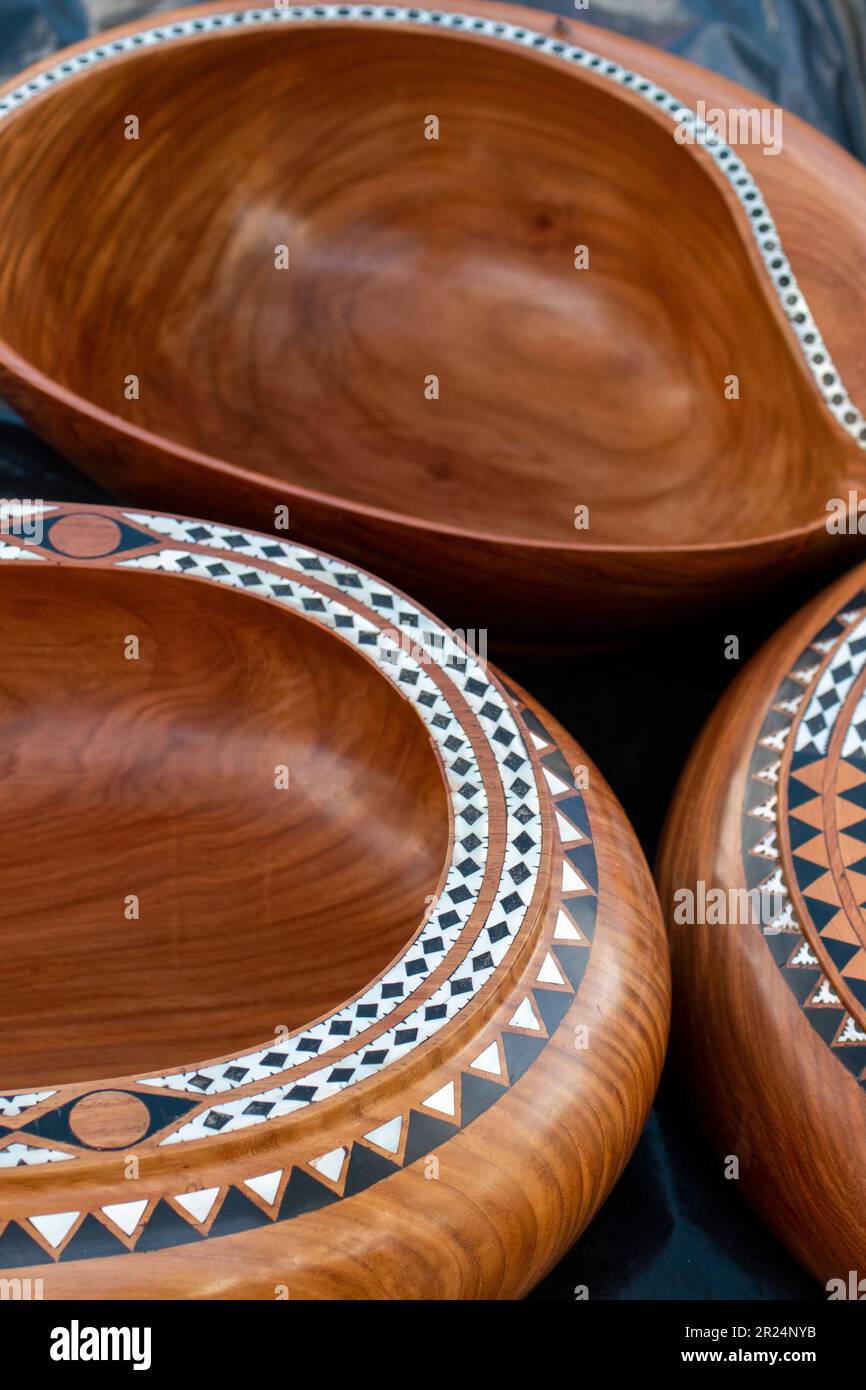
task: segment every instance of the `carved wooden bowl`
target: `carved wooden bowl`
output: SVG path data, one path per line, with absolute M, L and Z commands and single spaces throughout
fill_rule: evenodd
M 677 1026 L 682 1057 L 692 1073 L 696 1098 L 729 1169 L 736 1158 L 742 1189 L 774 1232 L 836 1297 L 863 1297 L 863 1286 L 851 1293 L 850 1271 L 866 1272 L 866 756 L 866 567 L 861 566 L 820 596 L 787 624 L 749 664 L 708 723 L 683 777 L 666 828 L 658 874 L 662 904 L 671 919 Z M 704 905 L 703 922 L 687 922 L 688 898 Z
M 499 643 L 549 645 L 617 636 L 653 616 L 678 616 L 827 556 L 826 502 L 863 482 L 865 364 L 861 350 L 866 174 L 831 144 L 787 115 L 782 152 L 674 139 L 696 102 L 760 106 L 758 99 L 694 67 L 617 37 L 538 13 L 477 4 L 477 20 L 452 12 L 365 6 L 233 10 L 216 3 L 128 27 L 50 59 L 0 91 L 0 223 L 0 386 L 41 435 L 128 501 L 198 511 L 271 530 L 276 505 L 289 505 L 295 535 L 371 565 L 465 627 L 483 624 L 506 602 Z
M 172 516 L 55 504 L 31 539 L 7 535 L 0 545 L 2 784 L 7 806 L 5 871 L 0 882 L 0 1005 L 5 1029 L 0 1081 L 0 1269 L 5 1277 L 42 1277 L 46 1297 L 513 1297 L 528 1291 L 592 1217 L 626 1162 L 648 1112 L 666 1046 L 669 980 L 666 940 L 646 864 L 618 803 L 572 739 L 524 693 L 513 691 L 423 609 L 363 570 L 285 541 Z

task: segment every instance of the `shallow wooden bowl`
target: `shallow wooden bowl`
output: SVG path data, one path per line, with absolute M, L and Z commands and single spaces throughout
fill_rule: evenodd
M 866 1266 L 866 760 L 866 567 L 861 565 L 791 620 L 749 664 L 708 723 L 683 777 L 666 828 L 657 874 L 663 908 L 671 920 L 677 1026 L 681 1055 L 693 1076 L 694 1092 L 732 1177 L 736 1158 L 742 1189 L 778 1236 L 837 1298 L 863 1297 Z M 689 894 L 698 920 L 688 922 Z
M 58 505 L 16 522 L 24 535 L 0 541 L 0 721 L 7 866 L 0 882 L 0 1003 L 4 1032 L 0 1080 L 0 1267 L 5 1278 L 42 1278 L 45 1297 L 515 1297 L 530 1289 L 592 1217 L 626 1162 L 647 1114 L 664 1056 L 669 1002 L 667 947 L 650 877 L 635 839 L 610 791 L 575 743 L 528 696 L 510 689 L 424 610 L 363 570 L 287 542 L 172 516 Z
M 863 482 L 865 363 L 860 349 L 866 173 L 828 142 L 787 116 L 782 154 L 674 139 L 691 104 L 761 105 L 757 98 L 652 49 L 539 13 L 478 5 L 479 16 L 367 6 L 235 11 L 218 3 L 119 30 L 32 69 L 0 92 L 0 224 L 0 385 L 38 432 L 127 500 L 197 511 L 270 530 L 276 506 L 289 505 L 294 534 L 374 567 L 431 603 L 455 626 L 489 625 L 505 601 L 499 644 L 549 646 L 615 637 L 653 617 L 679 615 L 827 556 L 826 502 Z

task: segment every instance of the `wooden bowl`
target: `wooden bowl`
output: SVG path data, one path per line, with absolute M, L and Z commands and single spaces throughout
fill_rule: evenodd
M 675 1017 L 682 1057 L 692 1074 L 695 1095 L 727 1167 L 769 1226 L 835 1298 L 862 1297 L 863 1287 L 851 1292 L 850 1271 L 866 1270 L 866 792 L 866 566 L 860 566 L 796 615 L 749 664 L 718 708 L 700 738 L 676 794 L 663 842 L 657 875 L 663 907 L 672 923 Z M 704 921 L 684 921 L 690 897 L 705 904 Z
M 1 716 L 7 847 L 0 892 L 0 997 L 5 1033 L 0 1078 L 0 1268 L 4 1278 L 42 1278 L 45 1297 L 515 1297 L 529 1290 L 589 1221 L 620 1174 L 644 1123 L 664 1057 L 669 1001 L 667 947 L 651 881 L 636 840 L 610 790 L 572 739 L 524 693 L 512 690 L 422 608 L 366 572 L 307 548 L 180 517 L 59 504 L 19 518 L 0 544 Z
M 866 173 L 854 161 L 786 113 L 782 153 L 765 159 L 761 147 L 675 140 L 693 104 L 762 107 L 759 99 L 675 58 L 549 15 L 479 4 L 477 19 L 453 12 L 348 5 L 237 11 L 216 3 L 120 29 L 34 67 L 0 92 L 0 212 L 5 246 L 0 275 L 0 387 L 46 439 L 126 500 L 191 510 L 271 530 L 276 507 L 289 506 L 294 535 L 376 567 L 464 628 L 486 624 L 506 604 L 498 644 L 548 646 L 618 638 L 653 617 L 680 616 L 841 552 L 827 547 L 826 503 L 864 482 L 866 367 L 861 348 Z

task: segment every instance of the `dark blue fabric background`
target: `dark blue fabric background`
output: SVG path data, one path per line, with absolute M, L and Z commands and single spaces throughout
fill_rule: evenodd
M 591 1299 L 816 1299 L 824 1295 L 771 1238 L 744 1205 L 700 1133 L 672 1059 L 650 1122 L 623 1179 L 584 1237 L 532 1297 L 571 1300 L 576 1286 L 587 1284 Z M 682 55 L 758 91 L 807 119 L 866 161 L 866 0 L 590 0 L 590 9 L 577 11 L 569 0 L 551 0 L 544 8 L 637 37 Z M 690 631 L 670 634 L 660 643 L 587 665 L 577 661 L 552 670 L 526 661 L 511 663 L 512 673 L 574 731 L 614 786 L 652 860 L 667 801 L 693 738 L 734 671 L 721 658 L 717 632 Z M 8 75 L 49 52 L 106 26 L 169 8 L 133 0 L 0 0 L 0 75 Z M 0 402 L 0 491 L 4 495 L 88 501 L 105 495 L 47 448 Z M 791 588 L 783 599 L 725 616 L 725 630 L 739 633 L 744 658 L 820 584 Z M 638 709 L 634 698 L 636 679 L 641 689 Z

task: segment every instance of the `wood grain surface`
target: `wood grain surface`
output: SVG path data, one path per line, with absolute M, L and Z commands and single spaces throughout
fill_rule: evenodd
M 863 481 L 863 451 L 838 425 L 818 392 L 735 192 L 704 148 L 676 143 L 671 116 L 603 74 L 482 35 L 376 23 L 313 21 L 202 34 L 112 57 L 37 96 L 0 122 L 1 206 L 7 249 L 0 275 L 0 381 L 10 400 L 53 445 L 122 496 L 270 529 L 276 505 L 289 505 L 295 534 L 375 567 L 463 626 L 484 625 L 503 596 L 509 607 L 498 645 L 547 647 L 618 640 L 653 617 L 682 616 L 799 567 L 843 560 L 860 538 L 828 546 L 825 502 Z M 866 395 L 857 331 L 866 177 L 856 163 L 786 113 L 782 153 L 739 151 L 761 186 L 794 269 L 855 403 Z M 502 5 L 471 8 L 600 51 L 695 103 L 761 106 L 759 99 L 698 68 L 593 27 Z M 590 269 L 575 269 L 576 246 L 589 247 Z M 589 507 L 589 529 L 575 529 L 576 508 Z M 128 115 L 138 118 L 138 139 L 123 138 Z M 725 399 L 725 382 L 738 377 L 740 399 Z M 438 139 L 424 138 L 430 114 L 438 120 Z
M 0 681 L 4 794 L 15 809 L 7 827 L 10 865 L 0 884 L 0 917 L 14 926 L 5 942 L 3 990 L 16 1007 L 7 1017 L 3 1084 L 29 1088 L 49 1073 L 56 1082 L 169 1065 L 179 1057 L 215 1056 L 314 1017 L 353 994 L 390 961 L 415 931 L 419 905 L 437 889 L 449 844 L 448 808 L 440 766 L 421 725 L 403 698 L 360 656 L 304 620 L 213 587 L 123 571 L 21 564 L 1 574 L 0 619 L 5 655 Z M 139 641 L 138 659 L 125 659 L 126 637 Z M 141 935 L 148 939 L 148 970 L 141 970 Z M 127 917 L 126 896 L 135 895 L 134 918 Z M 283 766 L 290 786 L 275 786 Z
M 275 540 L 179 518 L 54 504 L 37 539 L 0 544 L 0 615 L 5 662 L 0 706 L 17 879 L 4 887 L 0 996 L 8 1037 L 0 1079 L 0 1267 L 4 1278 L 40 1277 L 46 1298 L 516 1298 L 530 1290 L 590 1221 L 624 1167 L 645 1122 L 664 1058 L 669 1008 L 668 950 L 652 882 L 636 840 L 608 786 L 577 745 L 526 693 L 506 686 L 465 647 L 456 664 L 418 664 L 415 655 L 387 659 L 363 638 L 399 628 L 421 644 L 432 618 L 361 571 Z M 405 967 L 406 997 L 361 1016 L 361 1000 L 388 1000 L 385 984 L 422 943 L 429 971 Z M 439 962 L 437 939 L 467 900 L 468 923 Z M 274 791 L 275 759 L 290 762 L 293 792 Z M 123 921 L 122 903 L 143 882 L 139 920 Z M 130 634 L 140 637 L 137 662 L 121 655 Z M 449 854 L 458 876 L 441 878 Z
M 677 1053 L 692 1078 L 694 1098 L 726 1166 L 736 1159 L 740 1188 L 781 1241 L 823 1283 L 839 1278 L 848 1289 L 850 1272 L 866 1269 L 866 931 L 862 858 L 864 758 L 860 739 L 866 568 L 860 566 L 792 618 L 748 665 L 712 716 L 692 754 L 669 814 L 657 868 L 661 905 L 671 925 Z M 759 921 L 724 907 L 718 920 L 676 921 L 677 894 L 701 884 L 726 894 L 767 889 L 767 907 Z

